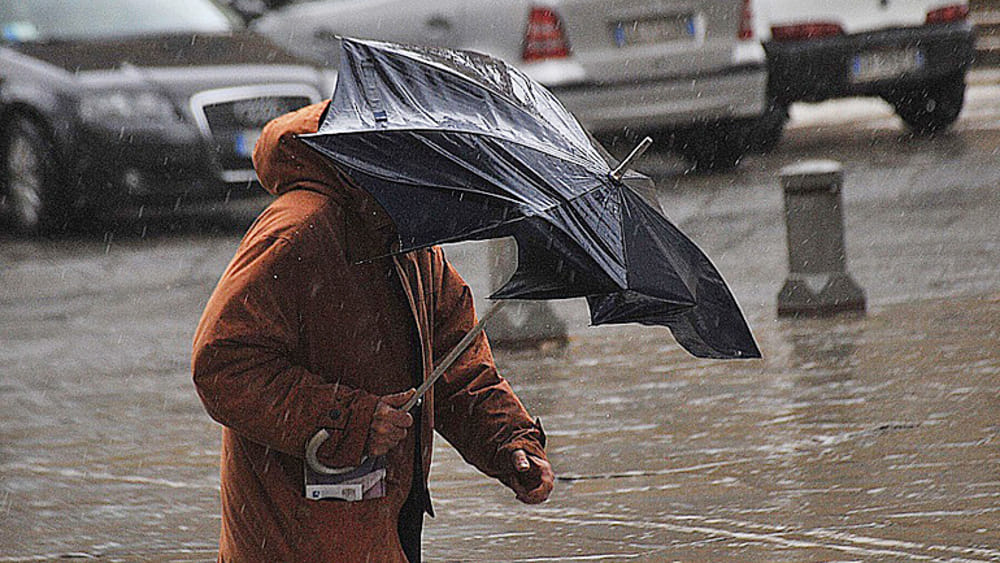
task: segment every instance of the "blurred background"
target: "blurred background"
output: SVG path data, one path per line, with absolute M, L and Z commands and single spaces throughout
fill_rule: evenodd
M 0 0 L 0 515 L 0 562 L 77 558 L 116 561 L 212 561 L 218 532 L 218 427 L 203 413 L 189 376 L 190 340 L 202 308 L 250 222 L 270 200 L 258 184 L 249 158 L 262 126 L 278 115 L 331 96 L 336 83 L 339 35 L 475 50 L 499 57 L 549 88 L 608 149 L 610 160 L 621 159 L 647 134 L 655 144 L 635 167 L 650 176 L 663 212 L 712 257 L 744 309 L 765 358 L 737 364 L 696 360 L 682 353 L 667 331 L 637 327 L 590 328 L 583 301 L 555 302 L 507 320 L 514 332 L 541 331 L 534 346 L 504 347 L 498 331 L 498 362 L 531 411 L 543 417 L 559 482 L 551 501 L 540 508 L 517 507 L 501 487 L 479 476 L 439 440 L 430 487 L 440 516 L 427 524 L 425 555 L 428 561 L 1000 561 L 1000 441 L 1000 353 L 1000 5 L 998 0 L 634 0 L 472 1 L 320 0 L 89 0 Z M 778 318 L 778 293 L 789 271 L 781 170 L 818 158 L 840 162 L 846 266 L 868 300 L 864 312 L 805 319 Z M 502 244 L 449 245 L 446 252 L 482 299 L 510 267 Z

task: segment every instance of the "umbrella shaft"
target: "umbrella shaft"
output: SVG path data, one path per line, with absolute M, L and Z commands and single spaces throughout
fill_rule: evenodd
M 500 309 L 506 301 L 495 301 L 483 315 L 476 324 L 448 353 L 435 368 L 429 377 L 416 389 L 416 393 L 401 408 L 404 412 L 412 409 L 420 399 L 433 385 L 454 363 L 466 350 L 480 333 L 485 329 L 486 324 Z

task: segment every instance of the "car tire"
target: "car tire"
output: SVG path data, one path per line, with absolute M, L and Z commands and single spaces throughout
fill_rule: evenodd
M 0 219 L 6 227 L 19 234 L 40 234 L 49 232 L 66 224 L 66 210 L 59 197 L 59 177 L 55 146 L 37 121 L 22 115 L 14 115 L 5 122 L 0 140 Z
M 914 133 L 921 135 L 933 135 L 944 131 L 956 121 L 963 107 L 966 86 L 964 73 L 960 72 L 910 88 L 895 91 L 884 97 L 894 108 L 897 114 Z
M 782 138 L 784 129 L 789 117 L 788 106 L 776 101 L 771 101 L 764 114 L 759 118 L 754 120 L 750 126 L 748 136 L 749 151 L 758 154 L 766 154 L 773 151 Z
M 740 121 L 723 121 L 725 122 L 707 123 L 673 135 L 673 149 L 690 163 L 694 171 L 707 172 L 718 172 L 730 170 L 737 166 L 749 149 L 748 142 L 750 122 Z

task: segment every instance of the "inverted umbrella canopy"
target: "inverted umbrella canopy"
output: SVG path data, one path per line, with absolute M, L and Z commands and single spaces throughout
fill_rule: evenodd
M 715 267 L 693 243 L 626 184 L 642 175 L 630 171 L 620 181 L 594 140 L 550 92 L 504 62 L 478 53 L 343 38 L 340 73 L 330 109 L 318 132 L 301 138 L 344 170 L 382 205 L 396 225 L 402 253 L 440 243 L 514 236 L 518 246 L 518 266 L 512 278 L 490 298 L 543 299 L 587 297 L 593 325 L 635 322 L 669 327 L 680 344 L 694 356 L 714 358 L 748 358 L 761 356 L 738 306 Z

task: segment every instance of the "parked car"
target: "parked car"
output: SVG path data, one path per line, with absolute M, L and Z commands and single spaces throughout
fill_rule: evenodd
M 756 35 L 762 42 L 767 54 L 769 103 L 765 117 L 758 124 L 754 139 L 756 145 L 766 150 L 779 141 L 785 123 L 789 104 L 800 101 L 813 102 L 856 96 L 877 96 L 886 100 L 910 129 L 919 134 L 932 134 L 947 129 L 958 117 L 964 102 L 965 76 L 974 56 L 973 28 L 968 19 L 968 2 L 951 0 L 753 0 L 751 11 Z
M 62 225 L 74 213 L 141 205 L 175 206 L 181 202 L 209 199 L 223 200 L 257 194 L 250 156 L 258 131 L 271 118 L 320 99 L 333 89 L 329 73 L 273 44 L 263 36 L 243 28 L 242 21 L 229 10 L 209 0 L 91 0 L 82 3 L 59 0 L 0 0 L 0 215 L 8 226 L 29 233 Z
M 745 151 L 747 124 L 762 113 L 765 97 L 764 49 L 753 39 L 747 16 L 748 0 L 552 0 L 542 3 L 529 0 L 489 1 L 447 0 L 416 2 L 411 0 L 293 1 L 269 11 L 256 21 L 255 28 L 295 52 L 331 67 L 338 63 L 338 35 L 474 50 L 504 59 L 551 89 L 588 129 L 599 136 L 655 132 L 700 168 L 725 168 L 735 166 Z

